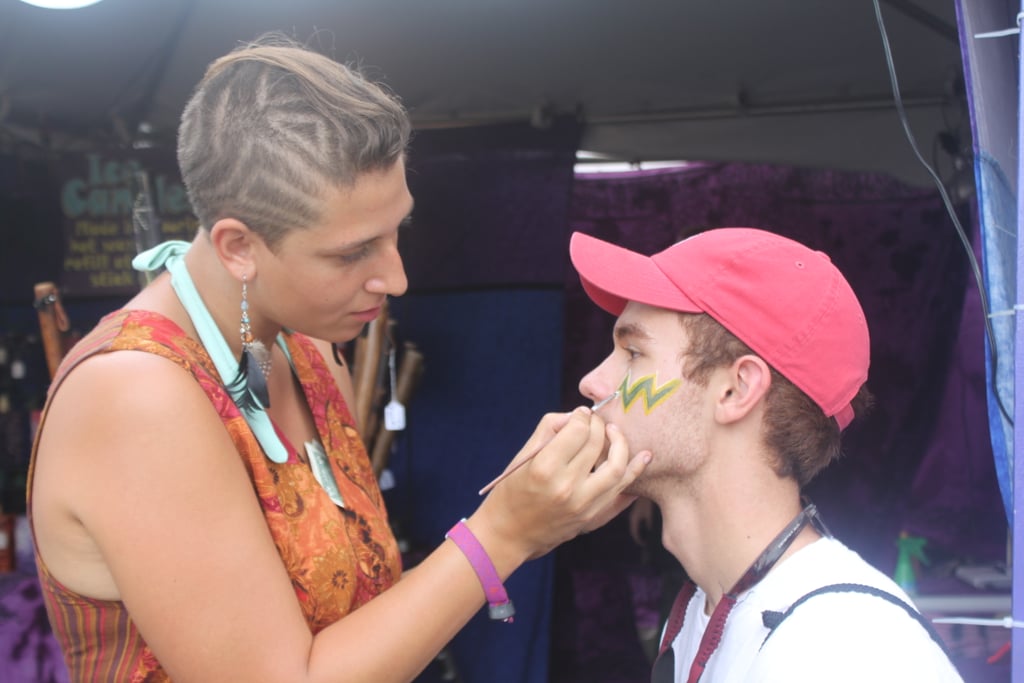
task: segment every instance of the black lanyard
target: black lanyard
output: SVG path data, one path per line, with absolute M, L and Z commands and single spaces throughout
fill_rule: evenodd
M 739 596 L 758 583 L 773 567 L 808 523 L 811 522 L 822 535 L 831 536 L 818 514 L 814 503 L 807 503 L 797 516 L 775 537 L 730 590 L 723 595 L 712 614 L 701 640 L 697 653 L 691 666 L 687 683 L 698 683 L 708 661 L 719 645 L 723 634 L 727 618 L 736 603 Z M 674 679 L 674 656 L 672 644 L 682 628 L 687 607 L 696 590 L 696 585 L 688 579 L 673 604 L 659 652 L 652 671 L 651 683 L 672 683 Z

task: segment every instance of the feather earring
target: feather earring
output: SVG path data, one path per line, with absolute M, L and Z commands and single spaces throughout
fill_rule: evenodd
M 343 353 L 339 344 L 334 341 L 331 345 L 333 358 L 336 364 L 342 367 L 345 367 L 345 363 L 343 359 Z
M 270 373 L 272 360 L 270 350 L 259 340 L 253 337 L 248 313 L 249 307 L 247 296 L 247 281 L 244 275 L 242 281 L 240 334 L 242 345 L 242 351 L 237 375 L 231 386 L 234 394 L 241 390 L 236 400 L 240 407 L 248 409 L 257 408 L 269 408 L 270 404 L 267 379 Z

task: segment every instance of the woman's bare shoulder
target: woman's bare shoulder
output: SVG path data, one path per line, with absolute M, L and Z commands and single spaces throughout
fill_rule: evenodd
M 119 558 L 132 547 L 145 552 L 160 536 L 146 538 L 122 533 L 131 529 L 164 528 L 181 518 L 180 506 L 188 504 L 197 482 L 223 481 L 225 477 L 239 479 L 247 486 L 247 478 L 221 420 L 194 377 L 174 362 L 148 352 L 118 351 L 89 357 L 69 372 L 53 396 L 40 431 L 35 455 L 32 498 L 33 516 L 39 549 L 52 574 L 71 588 L 89 596 L 104 599 L 119 599 L 120 593 L 107 559 L 116 546 Z
M 171 361 L 152 354 L 125 351 L 89 358 L 71 373 L 55 395 L 41 435 L 33 502 L 37 527 L 49 517 L 48 536 L 42 535 L 40 550 L 49 565 L 63 561 L 65 571 L 58 579 L 81 576 L 83 566 L 89 568 L 92 584 L 78 583 L 84 588 L 124 602 L 138 628 L 172 676 L 211 670 L 226 661 L 269 672 L 288 652 L 307 651 L 311 637 L 266 522 L 248 472 L 224 423 L 193 376 Z
M 209 466 L 208 459 L 197 457 L 195 450 L 180 447 L 186 443 L 215 444 L 217 448 L 231 447 L 231 443 L 220 419 L 200 385 L 188 371 L 172 361 L 154 354 L 137 351 L 118 351 L 98 355 L 84 360 L 67 375 L 53 396 L 40 431 L 36 457 L 40 464 L 50 461 L 59 461 L 61 470 L 78 472 L 82 477 L 115 481 L 121 477 L 144 475 L 148 468 L 159 467 L 162 453 L 195 467 Z M 143 453 L 151 457 L 137 457 Z

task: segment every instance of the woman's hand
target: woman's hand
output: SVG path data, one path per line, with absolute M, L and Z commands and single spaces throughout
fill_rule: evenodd
M 603 525 L 631 503 L 634 497 L 622 493 L 644 469 L 650 460 L 650 453 L 646 451 L 631 457 L 626 439 L 614 425 L 608 425 L 588 408 L 578 408 L 571 413 L 548 414 L 541 421 L 533 434 L 506 469 L 509 476 L 497 484 L 470 520 L 475 533 L 494 540 L 489 545 L 481 538 L 491 555 L 500 554 L 515 564 L 544 554 L 564 541 Z

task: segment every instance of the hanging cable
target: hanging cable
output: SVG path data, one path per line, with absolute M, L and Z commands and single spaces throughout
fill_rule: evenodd
M 895 103 L 900 120 L 907 138 L 917 159 L 933 179 L 958 235 L 965 249 L 979 294 L 984 318 L 985 329 L 991 356 L 991 382 L 993 393 L 1000 411 L 1009 424 L 1013 426 L 1013 418 L 1004 403 L 997 384 L 998 353 L 994 331 L 991 321 L 988 297 L 984 286 L 981 272 L 972 246 L 951 202 L 944 184 L 933 168 L 922 156 L 910 127 L 903 103 L 890 45 L 881 10 L 879 0 L 873 0 L 874 9 L 883 45 Z

